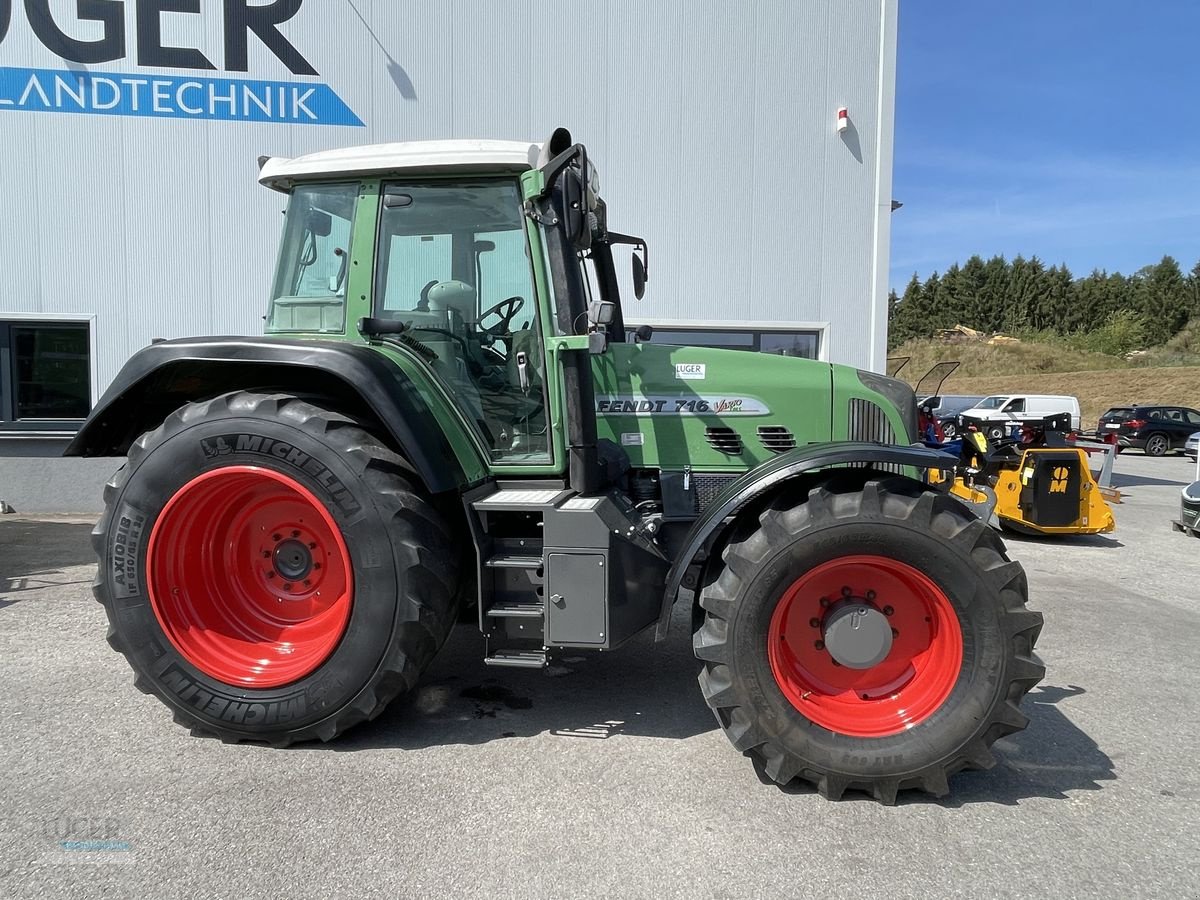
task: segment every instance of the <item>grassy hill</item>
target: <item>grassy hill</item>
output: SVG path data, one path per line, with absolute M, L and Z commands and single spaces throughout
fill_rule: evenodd
M 1178 365 L 1182 362 L 1193 362 L 1200 345 L 1200 337 L 1192 333 L 1133 360 L 1065 347 L 1057 342 L 1023 341 L 1019 343 L 990 345 L 982 342 L 949 343 L 933 340 L 912 341 L 891 352 L 889 357 L 910 356 L 911 360 L 898 375 L 913 385 L 937 362 L 955 360 L 963 363 L 942 388 L 942 393 L 977 395 L 1015 392 L 1074 395 L 1080 400 L 1084 428 L 1093 427 L 1101 412 L 1112 406 L 1136 402 L 1176 404 L 1200 408 L 1200 365 Z

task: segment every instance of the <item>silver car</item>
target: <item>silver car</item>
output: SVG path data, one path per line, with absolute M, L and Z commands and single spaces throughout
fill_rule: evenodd
M 1191 435 L 1186 441 L 1183 449 L 1186 456 L 1193 461 L 1196 461 L 1199 453 L 1200 455 L 1200 431 Z

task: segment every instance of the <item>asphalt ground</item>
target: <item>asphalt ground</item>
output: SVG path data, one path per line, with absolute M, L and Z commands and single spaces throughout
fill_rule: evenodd
M 1200 897 L 1200 748 L 1200 542 L 1168 527 L 1193 466 L 1180 457 L 1151 459 L 1128 453 L 1118 461 L 1116 482 L 1126 491 L 1113 536 L 1062 540 L 1009 539 L 1010 552 L 1028 568 L 1034 605 L 1047 619 L 1038 650 L 1049 672 L 1025 702 L 1030 728 L 998 743 L 995 770 L 958 775 L 946 800 L 904 795 L 894 809 L 860 798 L 830 804 L 809 790 L 766 786 L 719 732 L 698 691 L 684 610 L 664 646 L 645 638 L 615 653 L 574 660 L 546 672 L 486 669 L 478 631 L 460 625 L 415 695 L 335 743 L 278 751 L 191 738 L 156 700 L 135 691 L 126 662 L 104 642 L 105 618 L 89 587 L 94 572 L 86 519 L 0 517 L 0 897 L 50 898 L 527 896 L 746 897 Z

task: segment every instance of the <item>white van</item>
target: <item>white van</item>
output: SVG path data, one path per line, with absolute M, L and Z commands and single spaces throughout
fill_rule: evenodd
M 989 396 L 980 401 L 972 408 L 963 411 L 962 415 L 983 419 L 988 423 L 987 435 L 994 440 L 1007 435 L 1013 426 L 1025 422 L 1039 422 L 1048 416 L 1069 413 L 1071 417 L 1071 427 L 1077 431 L 1080 427 L 1080 408 L 1078 399 L 1072 396 L 1014 394 Z

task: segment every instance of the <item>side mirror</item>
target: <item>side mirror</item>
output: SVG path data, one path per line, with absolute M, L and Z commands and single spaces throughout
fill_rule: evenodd
M 647 279 L 646 267 L 641 258 L 635 253 L 632 257 L 632 272 L 635 298 L 640 300 L 644 297 Z
M 330 214 L 314 208 L 310 208 L 307 219 L 306 227 L 311 234 L 317 237 L 326 237 L 331 234 L 332 226 L 332 218 Z
M 635 236 L 609 231 L 605 237 L 610 246 L 619 244 L 632 246 L 633 250 L 632 263 L 632 271 L 635 297 L 640 300 L 644 296 L 646 283 L 648 279 L 648 248 L 644 239 Z

